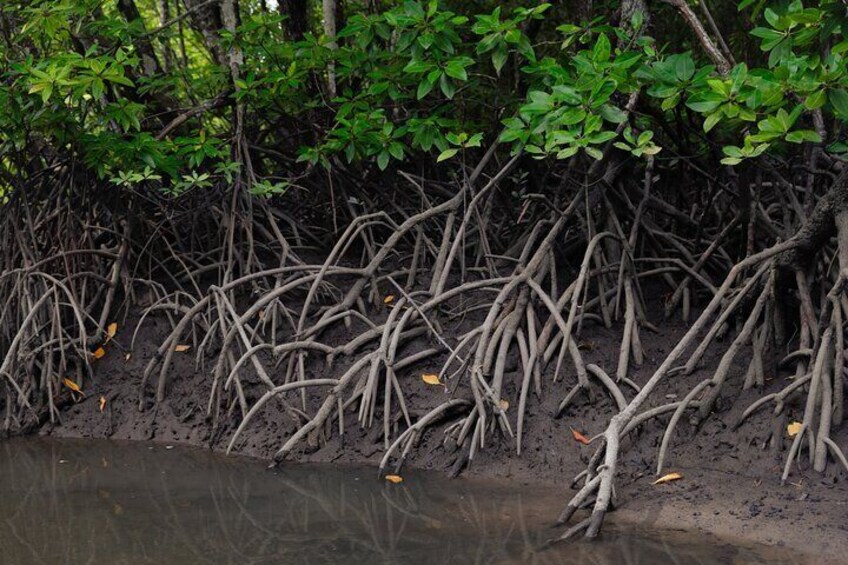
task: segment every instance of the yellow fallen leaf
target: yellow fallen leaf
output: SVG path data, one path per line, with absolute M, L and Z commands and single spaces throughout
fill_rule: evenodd
M 398 475 L 390 474 L 385 476 L 385 480 L 386 480 L 392 483 L 397 484 L 403 482 L 403 478 Z
M 572 435 L 574 440 L 584 445 L 589 445 L 590 441 L 587 437 L 578 431 L 573 428 L 571 428 Z
M 387 295 L 384 299 L 384 304 L 389 304 L 393 302 L 395 298 L 395 296 L 393 295 Z
M 78 384 L 68 378 L 64 378 L 63 381 L 64 385 L 72 391 L 81 394 L 85 395 Z
M 175 348 L 175 352 L 181 353 L 189 351 L 192 347 L 188 345 L 177 345 Z
M 674 472 L 665 475 L 659 478 L 652 483 L 652 485 L 657 485 L 666 483 L 684 478 L 681 474 Z
M 422 379 L 426 384 L 431 385 L 440 385 L 441 383 L 438 375 L 434 374 L 422 374 Z
M 502 411 L 506 412 L 508 410 L 509 406 L 509 402 L 504 399 L 499 400 L 499 405 Z
M 106 351 L 103 347 L 99 347 L 92 353 L 93 359 L 98 360 L 102 358 L 106 355 Z
M 792 438 L 796 436 L 801 431 L 802 425 L 800 422 L 795 421 L 787 425 L 787 433 L 788 437 Z
M 108 325 L 107 330 L 107 335 L 109 339 L 113 338 L 116 334 L 118 329 L 118 324 L 116 323 L 112 323 Z
M 101 395 L 99 401 L 100 412 L 103 413 L 106 405 L 106 400 L 105 396 Z

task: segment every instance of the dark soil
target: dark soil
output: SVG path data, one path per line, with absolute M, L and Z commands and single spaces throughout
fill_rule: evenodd
M 694 529 L 797 550 L 837 562 L 848 562 L 848 474 L 832 461 L 824 474 L 814 473 L 804 453 L 801 467 L 794 466 L 788 484 L 780 486 L 780 475 L 790 441 L 785 432 L 786 423 L 801 418 L 802 407 L 790 404 L 782 416 L 773 417 L 771 405 L 764 407 L 737 430 L 732 429 L 742 411 L 757 399 L 786 385 L 789 372 L 774 372 L 764 389 L 740 390 L 747 362 L 741 354 L 716 412 L 697 428 L 685 417 L 676 430 L 664 472 L 681 472 L 683 479 L 653 487 L 658 449 L 668 416 L 650 422 L 624 442 L 617 479 L 620 506 L 613 516 L 617 519 L 668 528 Z M 141 329 L 131 359 L 125 359 L 134 324 L 128 322 L 109 346 L 107 356 L 98 362 L 96 379 L 84 387 L 87 396 L 63 409 L 61 423 L 47 424 L 40 430 L 44 435 L 140 440 L 204 446 L 224 451 L 238 422 L 236 413 L 215 430 L 206 414 L 213 362 L 196 369 L 193 352 L 183 353 L 172 367 L 166 401 L 156 408 L 150 400 L 147 411 L 138 411 L 139 383 L 145 366 L 167 333 L 166 321 L 148 319 Z M 596 390 L 593 404 L 583 397 L 560 419 L 553 418 L 558 404 L 575 382 L 568 370 L 557 384 L 545 379 L 542 399 L 530 396 L 525 427 L 523 454 L 517 457 L 513 439 L 491 442 L 463 472 L 467 475 L 562 487 L 562 504 L 568 501 L 571 478 L 584 468 L 593 448 L 574 441 L 570 427 L 590 437 L 602 431 L 613 412 L 613 402 Z M 347 419 L 344 444 L 335 433 L 319 446 L 302 445 L 294 460 L 298 461 L 378 464 L 383 453 L 382 424 L 362 431 L 353 412 Z M 250 425 L 235 446 L 237 453 L 269 460 L 293 430 L 296 422 L 272 401 Z M 661 320 L 661 308 L 656 304 L 653 322 L 661 329 L 657 335 L 641 330 L 646 356 L 645 365 L 631 372 L 631 378 L 641 385 L 685 331 L 682 320 Z M 586 361 L 613 371 L 617 362 L 621 328 L 587 325 L 581 336 Z M 448 473 L 454 468 L 459 453 L 442 445 L 444 424 L 429 429 L 406 465 Z M 424 385 L 419 374 L 438 371 L 436 358 L 426 365 L 400 375 L 410 409 L 419 416 L 445 399 L 443 388 Z M 710 375 L 707 368 L 689 376 L 671 376 L 654 395 L 655 405 L 683 396 L 694 385 Z M 517 408 L 517 360 L 504 398 Z M 330 375 L 319 361 L 308 369 L 310 376 L 337 376 L 344 367 L 334 367 Z M 704 367 L 715 367 L 725 344 L 717 343 L 706 356 Z M 831 436 L 840 445 L 848 445 L 848 434 L 844 428 Z M 247 394 L 254 399 L 262 392 L 258 385 Z M 100 410 L 100 395 L 106 398 L 105 411 Z M 514 428 L 515 408 L 509 408 Z M 316 395 L 307 404 L 318 403 Z

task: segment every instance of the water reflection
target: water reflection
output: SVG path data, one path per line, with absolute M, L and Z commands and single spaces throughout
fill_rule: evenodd
M 439 474 L 409 474 L 401 485 L 381 484 L 371 470 L 292 466 L 272 473 L 254 462 L 219 456 L 203 451 L 95 441 L 26 439 L 0 443 L 0 562 L 18 565 L 39 564 L 129 564 L 426 563 L 613 563 L 617 564 L 785 562 L 763 552 L 717 544 L 700 536 L 622 531 L 608 532 L 600 543 L 574 544 L 541 551 L 546 538 L 556 534 L 545 525 L 558 511 L 556 496 L 527 489 L 508 489 L 470 481 L 447 481 Z

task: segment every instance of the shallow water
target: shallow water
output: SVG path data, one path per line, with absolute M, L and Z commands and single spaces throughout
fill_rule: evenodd
M 798 562 L 776 559 L 776 552 L 767 548 L 731 546 L 700 534 L 642 531 L 611 526 L 597 543 L 576 543 L 543 549 L 544 541 L 561 531 L 548 527 L 564 499 L 531 488 L 460 479 L 447 481 L 441 473 L 408 472 L 400 485 L 378 481 L 374 469 L 292 465 L 272 471 L 255 461 L 219 455 L 205 450 L 90 440 L 56 440 L 27 438 L 0 442 L 0 563 L 18 565 L 41 564 L 144 564 L 411 563 L 607 563 L 614 564 Z

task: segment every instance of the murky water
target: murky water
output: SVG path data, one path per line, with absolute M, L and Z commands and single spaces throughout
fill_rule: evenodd
M 378 481 L 372 469 L 293 465 L 271 472 L 258 462 L 213 454 L 208 451 L 101 441 L 18 439 L 0 443 L 0 563 L 18 565 L 41 564 L 173 564 L 398 563 L 601 563 L 620 564 L 780 562 L 771 551 L 729 546 L 700 535 L 608 529 L 600 541 L 541 549 L 546 539 L 558 533 L 547 524 L 555 516 L 562 499 L 524 487 L 508 487 L 460 479 L 448 481 L 439 473 L 406 473 L 403 483 L 396 485 Z

